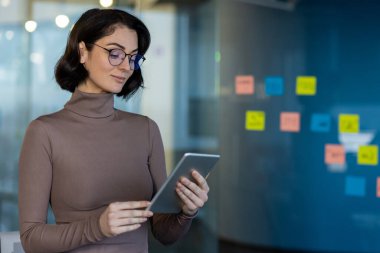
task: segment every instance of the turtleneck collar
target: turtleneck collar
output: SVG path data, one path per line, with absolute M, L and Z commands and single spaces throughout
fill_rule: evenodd
M 87 93 L 83 92 L 76 88 L 70 99 L 65 105 L 64 108 L 82 116 L 93 118 L 102 118 L 110 116 L 114 113 L 114 93 Z

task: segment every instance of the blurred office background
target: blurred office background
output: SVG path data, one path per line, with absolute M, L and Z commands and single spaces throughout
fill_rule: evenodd
M 161 246 L 151 238 L 151 252 L 208 252 L 351 252 L 372 253 L 380 251 L 380 173 L 378 163 L 378 132 L 380 128 L 380 77 L 380 1 L 374 0 L 108 0 L 0 0 L 0 232 L 18 231 L 17 194 L 17 172 L 19 152 L 26 127 L 35 118 L 61 109 L 71 94 L 60 89 L 54 79 L 54 65 L 63 52 L 69 31 L 82 12 L 90 8 L 119 8 L 133 13 L 143 20 L 151 31 L 152 43 L 142 69 L 146 88 L 128 101 L 117 99 L 114 107 L 149 116 L 159 124 L 165 146 L 168 174 L 184 152 L 220 153 L 222 158 L 209 179 L 211 189 L 209 201 L 196 218 L 189 234 L 181 241 L 169 247 Z M 295 112 L 301 114 L 300 129 L 293 131 L 280 130 L 280 115 L 284 112 Z M 313 77 L 317 85 L 316 94 L 305 96 L 295 93 L 298 76 Z M 341 114 L 360 115 L 360 129 L 356 132 L 346 133 L 339 128 Z M 339 145 L 345 149 L 344 163 L 326 162 L 326 144 Z M 357 162 L 359 145 L 374 146 L 373 159 L 366 164 Z M 265 122 L 259 130 L 249 125 L 247 112 L 265 112 Z M 248 77 L 251 81 L 240 89 L 239 77 Z

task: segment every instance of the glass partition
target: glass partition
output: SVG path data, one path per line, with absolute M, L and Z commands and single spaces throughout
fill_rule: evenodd
M 150 116 L 159 125 L 164 142 L 168 174 L 185 151 L 218 153 L 217 119 L 218 111 L 218 95 L 215 80 L 214 48 L 215 38 L 215 10 L 213 1 L 195 1 L 193 5 L 161 1 L 116 1 L 111 7 L 127 10 L 141 18 L 150 30 L 152 38 L 152 44 L 146 56 L 147 60 L 142 67 L 145 87 L 127 102 L 120 99 L 115 99 L 115 108 Z M 18 185 L 18 159 L 23 138 L 28 124 L 37 117 L 61 110 L 71 94 L 60 89 L 54 78 L 54 66 L 64 50 L 68 34 L 74 23 L 85 10 L 92 8 L 101 8 L 98 1 L 48 1 L 0 0 L 0 232 L 18 231 L 17 193 Z M 198 252 L 217 252 L 215 204 L 218 200 L 214 190 L 207 205 L 194 221 L 194 225 L 187 236 L 181 242 L 169 247 L 163 247 L 152 239 L 150 252 L 194 252 L 195 239 Z M 56 19 L 58 15 L 65 15 L 68 23 L 57 23 Z M 210 184 L 217 183 L 217 175 L 210 178 Z M 49 222 L 55 222 L 50 212 Z M 35 21 L 27 25 L 26 21 Z

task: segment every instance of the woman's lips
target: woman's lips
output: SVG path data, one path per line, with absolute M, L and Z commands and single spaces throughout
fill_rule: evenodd
M 117 82 L 121 83 L 125 83 L 126 82 L 126 78 L 124 77 L 116 76 L 112 75 L 112 76 Z

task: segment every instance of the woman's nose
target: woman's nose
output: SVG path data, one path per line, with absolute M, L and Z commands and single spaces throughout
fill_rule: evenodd
M 119 68 L 121 68 L 123 70 L 128 71 L 132 70 L 131 66 L 130 65 L 130 61 L 128 57 L 126 57 L 119 66 Z

